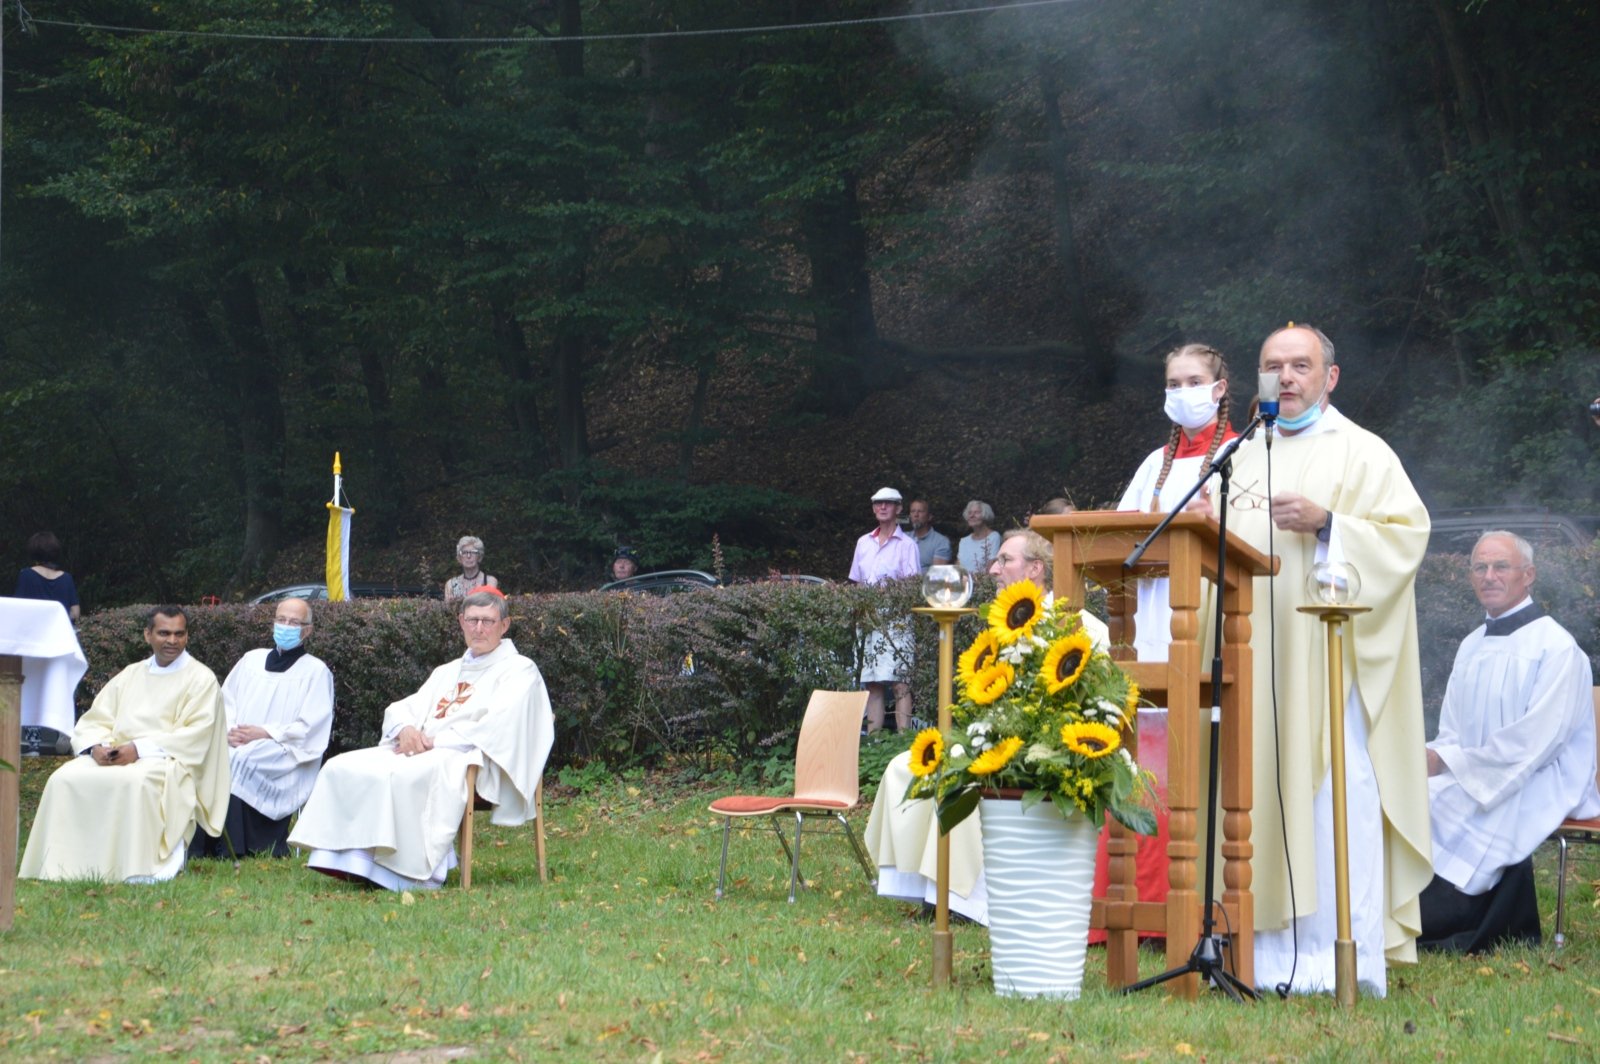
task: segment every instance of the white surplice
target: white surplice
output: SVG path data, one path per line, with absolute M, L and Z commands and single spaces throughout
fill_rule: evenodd
M 1524 860 L 1568 815 L 1584 818 L 1600 814 L 1600 793 L 1596 787 L 1596 739 L 1592 697 L 1593 679 L 1589 658 L 1562 626 L 1544 615 L 1505 635 L 1489 636 L 1481 625 L 1459 647 L 1442 706 L 1437 737 L 1429 745 L 1445 763 L 1447 770 L 1429 779 L 1435 873 L 1467 894 L 1479 895 L 1496 885 L 1506 867 Z
M 310 796 L 329 738 L 334 706 L 334 675 L 322 661 L 309 653 L 300 655 L 286 671 L 270 672 L 265 667 L 271 651 L 264 648 L 247 652 L 233 668 L 222 688 L 228 726 L 253 725 L 265 728 L 270 737 L 230 748 L 232 793 L 264 816 L 279 821 L 300 808 Z

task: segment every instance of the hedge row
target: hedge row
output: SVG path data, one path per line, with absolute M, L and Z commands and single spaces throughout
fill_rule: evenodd
M 541 666 L 558 721 L 554 765 L 593 761 L 619 767 L 689 754 L 707 764 L 780 768 L 789 758 L 811 688 L 854 689 L 863 636 L 919 603 L 915 581 L 886 589 L 757 583 L 661 598 L 596 592 L 512 597 L 512 640 Z M 416 689 L 433 666 L 461 654 L 461 637 L 451 608 L 433 600 L 372 600 L 319 606 L 312 648 L 335 671 L 337 704 L 332 746 L 339 751 L 374 742 L 386 704 Z M 1430 732 L 1457 644 L 1482 616 L 1466 579 L 1464 557 L 1443 555 L 1428 558 L 1417 581 L 1424 684 Z M 1594 597 L 1600 582 L 1600 551 L 1593 548 L 1542 553 L 1535 593 L 1591 654 L 1600 649 L 1600 616 Z M 190 651 L 222 676 L 246 650 L 266 644 L 274 607 L 227 605 L 195 608 Z M 80 711 L 121 665 L 144 655 L 142 608 L 124 608 L 85 617 L 79 634 L 91 668 L 79 691 Z M 916 620 L 913 689 L 917 716 L 932 717 L 936 672 L 936 629 L 930 621 Z M 977 628 L 969 619 L 957 633 L 958 650 Z

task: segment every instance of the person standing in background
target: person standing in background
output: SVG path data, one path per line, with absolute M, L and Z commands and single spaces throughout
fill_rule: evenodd
M 56 536 L 51 532 L 43 531 L 30 536 L 27 546 L 31 567 L 20 570 L 12 597 L 56 601 L 62 603 L 74 625 L 78 622 L 80 615 L 80 600 L 72 577 L 62 566 L 62 547 Z

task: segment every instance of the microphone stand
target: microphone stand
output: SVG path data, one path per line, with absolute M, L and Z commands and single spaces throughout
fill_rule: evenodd
M 1200 936 L 1186 963 L 1125 987 L 1123 994 L 1135 993 L 1192 973 L 1224 991 L 1235 1003 L 1258 999 L 1257 992 L 1226 969 L 1223 958 L 1225 938 L 1217 932 L 1214 911 L 1216 907 L 1215 892 L 1216 829 L 1220 783 L 1219 769 L 1223 667 L 1222 657 L 1224 612 L 1222 593 L 1227 555 L 1227 516 L 1232 456 L 1266 420 L 1258 414 L 1240 435 L 1219 450 L 1208 473 L 1198 481 L 1159 525 L 1133 550 L 1123 564 L 1124 570 L 1132 570 L 1152 542 L 1160 535 L 1213 475 L 1220 477 L 1218 516 L 1219 529 L 1211 677 L 1212 702 L 1209 731 L 1209 759 L 1203 909 Z

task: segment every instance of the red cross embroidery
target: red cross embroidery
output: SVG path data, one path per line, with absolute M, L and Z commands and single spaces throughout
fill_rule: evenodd
M 464 704 L 471 696 L 473 685 L 467 682 L 457 682 L 454 697 L 448 696 L 443 697 L 438 701 L 434 715 L 436 719 L 443 719 L 453 706 Z

